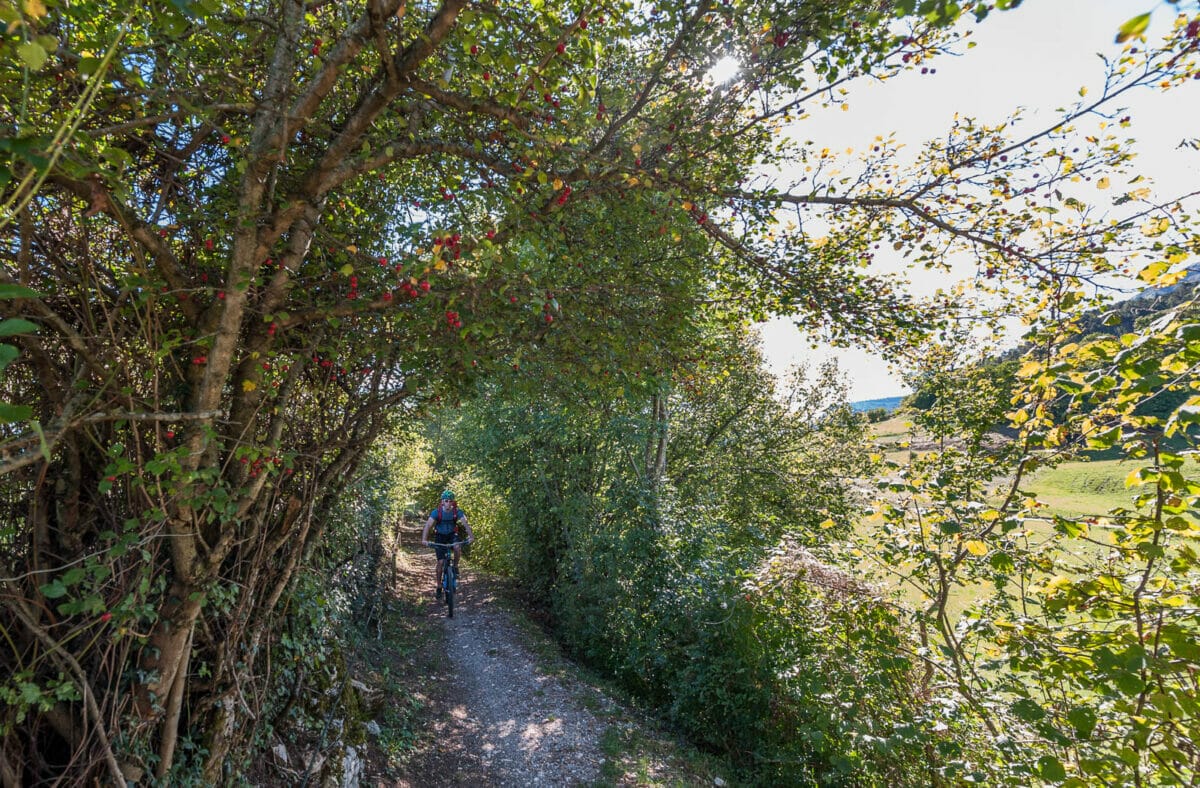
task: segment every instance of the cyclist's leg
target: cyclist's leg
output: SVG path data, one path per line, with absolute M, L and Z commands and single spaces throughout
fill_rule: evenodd
M 445 564 L 449 557 L 449 549 L 442 542 L 442 537 L 439 535 L 435 537 L 435 554 L 437 559 L 435 569 L 435 597 L 441 598 L 442 582 L 442 576 Z

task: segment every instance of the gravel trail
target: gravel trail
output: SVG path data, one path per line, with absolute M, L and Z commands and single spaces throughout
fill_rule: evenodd
M 500 592 L 498 581 L 469 569 L 466 562 L 453 620 L 446 617 L 444 605 L 434 600 L 431 589 L 422 592 L 429 598 L 423 609 L 430 627 L 436 627 L 416 662 L 426 673 L 427 730 L 422 740 L 421 753 L 409 764 L 403 786 L 564 786 L 592 784 L 599 779 L 603 755 L 599 744 L 610 723 L 598 718 L 590 709 L 608 707 L 611 703 L 552 664 L 557 658 L 533 652 L 529 645 L 530 635 L 516 625 L 497 598 Z M 412 557 L 409 579 L 418 589 L 430 588 L 433 556 L 427 552 Z

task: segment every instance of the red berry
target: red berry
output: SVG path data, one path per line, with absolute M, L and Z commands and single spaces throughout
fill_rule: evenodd
M 514 294 L 514 296 L 510 296 L 510 302 L 513 303 L 517 303 L 518 299 Z
M 588 23 L 586 19 L 585 20 L 581 20 L 579 24 L 580 29 L 587 29 L 588 25 Z
M 175 436 L 175 432 L 170 430 L 169 430 L 165 432 L 165 437 L 168 439 L 173 439 Z
M 221 140 L 222 144 L 227 144 L 231 141 L 229 135 L 222 135 Z
M 559 54 L 563 54 L 565 51 L 565 43 L 558 43 L 556 47 L 556 52 Z
M 477 55 L 479 51 L 479 47 L 476 45 L 471 45 L 470 50 L 470 54 L 473 55 Z
M 106 611 L 100 615 L 99 619 L 101 623 L 106 623 L 111 620 L 112 616 L 111 612 Z
M 492 239 L 494 238 L 496 234 L 495 230 L 491 229 L 489 229 L 485 234 L 488 239 Z
M 490 72 L 485 71 L 482 75 L 482 79 L 485 81 L 489 81 L 491 77 L 491 76 Z

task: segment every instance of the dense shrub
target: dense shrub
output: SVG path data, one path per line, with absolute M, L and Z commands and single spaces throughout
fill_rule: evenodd
M 557 634 L 571 654 L 611 676 L 655 707 L 698 744 L 729 756 L 749 780 L 766 784 L 921 784 L 942 778 L 947 759 L 935 743 L 955 738 L 933 719 L 928 698 L 916 691 L 911 643 L 896 612 L 846 575 L 827 568 L 806 549 L 841 534 L 854 508 L 852 483 L 862 468 L 862 422 L 847 410 L 831 369 L 811 380 L 798 373 L 787 406 L 761 387 L 756 351 L 737 343 L 724 349 L 726 365 L 707 384 L 655 395 L 643 407 L 632 397 L 613 403 L 571 402 L 543 393 L 481 398 L 463 409 L 454 429 L 439 433 L 449 466 L 463 457 L 504 501 L 505 520 L 488 527 L 497 538 L 495 561 L 510 568 L 529 593 L 547 607 Z M 665 470 L 658 442 L 668 434 Z

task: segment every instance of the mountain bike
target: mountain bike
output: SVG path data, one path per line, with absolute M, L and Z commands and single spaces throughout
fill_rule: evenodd
M 443 597 L 447 606 L 447 618 L 454 618 L 454 599 L 457 588 L 458 574 L 453 551 L 455 547 L 465 545 L 468 541 L 456 541 L 451 543 L 444 544 L 430 543 L 429 546 L 436 551 L 438 547 L 448 548 L 446 552 L 443 568 L 439 582 Z

